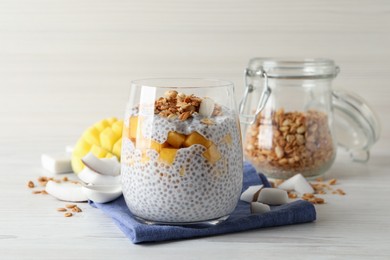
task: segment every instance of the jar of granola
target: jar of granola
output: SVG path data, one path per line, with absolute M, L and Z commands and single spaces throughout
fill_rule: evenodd
M 337 143 L 349 149 L 355 160 L 366 161 L 369 156 L 369 149 L 379 136 L 379 124 L 374 112 L 357 96 L 349 93 L 332 90 L 331 84 L 333 79 L 337 76 L 339 69 L 332 60 L 322 59 L 285 60 L 262 58 L 255 58 L 249 61 L 249 65 L 245 72 L 246 89 L 239 108 L 241 119 L 245 133 L 244 150 L 245 158 L 249 161 L 260 171 L 272 178 L 286 179 L 298 173 L 306 177 L 315 177 L 321 175 L 330 168 L 335 159 Z

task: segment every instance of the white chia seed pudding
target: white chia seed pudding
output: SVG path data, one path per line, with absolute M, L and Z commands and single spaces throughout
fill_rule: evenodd
M 166 143 L 169 131 L 188 136 L 196 132 L 214 144 L 218 152 L 217 160 L 212 161 L 204 154 L 208 149 L 199 143 L 177 149 L 176 155 L 171 163 L 159 159 L 160 153 L 154 149 L 149 148 L 142 150 L 135 145 L 133 141 L 127 138 L 123 138 L 122 156 L 122 168 L 121 172 L 124 197 L 129 208 L 134 215 L 148 221 L 171 223 L 201 222 L 215 219 L 229 215 L 235 208 L 239 198 L 242 187 L 243 169 L 243 161 L 239 125 L 234 111 L 224 107 L 220 107 L 222 114 L 210 117 L 212 124 L 201 123 L 204 117 L 196 113 L 190 118 L 182 121 L 178 118 L 170 119 L 156 114 L 144 122 L 141 128 L 142 136 L 160 144 Z M 130 116 L 138 116 L 138 109 L 131 109 Z

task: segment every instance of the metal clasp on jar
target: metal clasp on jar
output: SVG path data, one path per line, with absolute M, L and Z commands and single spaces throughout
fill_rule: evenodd
M 271 93 L 271 89 L 268 84 L 268 77 L 267 73 L 263 70 L 253 71 L 247 68 L 245 71 L 244 79 L 245 83 L 245 90 L 244 95 L 239 105 L 239 109 L 240 119 L 241 123 L 246 124 L 253 124 L 260 113 L 264 108 L 266 104 Z M 255 77 L 257 76 L 264 79 L 264 86 L 258 103 L 254 114 L 245 114 L 244 112 L 247 104 L 249 95 L 256 89 L 252 84 L 248 84 L 249 80 L 247 79 L 250 77 Z

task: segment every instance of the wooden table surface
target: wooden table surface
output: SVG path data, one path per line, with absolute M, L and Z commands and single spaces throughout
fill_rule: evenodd
M 379 259 L 390 259 L 390 148 L 390 87 L 390 5 L 388 1 L 337 1 L 315 2 L 307 0 L 291 1 L 284 0 L 270 1 L 177 1 L 125 1 L 83 0 L 79 1 L 51 0 L 2 0 L 0 4 L 0 200 L 0 259 L 246 259 L 290 258 L 295 259 L 365 259 L 372 257 Z M 71 218 L 65 218 L 55 209 L 66 204 L 48 196 L 32 194 L 26 183 L 48 173 L 41 168 L 39 156 L 43 153 L 62 153 L 67 145 L 73 145 L 84 129 L 100 119 L 111 116 L 122 117 L 129 90 L 129 81 L 137 78 L 166 76 L 223 78 L 235 82 L 237 99 L 241 97 L 243 88 L 242 73 L 249 59 L 256 56 L 326 57 L 335 59 L 342 71 L 334 83 L 335 88 L 343 87 L 364 97 L 378 114 L 382 124 L 382 136 L 371 152 L 371 160 L 365 164 L 353 163 L 342 149 L 326 178 L 336 178 L 346 195 L 325 195 L 326 204 L 317 206 L 318 220 L 313 223 L 263 229 L 233 234 L 154 244 L 133 245 L 106 215 L 86 204 L 80 204 L 83 212 Z

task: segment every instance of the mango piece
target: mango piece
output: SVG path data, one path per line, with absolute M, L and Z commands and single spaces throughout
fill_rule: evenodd
M 163 147 L 164 148 L 168 147 L 170 146 L 166 143 L 161 144 L 157 142 L 152 140 L 150 144 L 150 149 L 154 149 L 155 151 L 159 153 Z
M 146 151 L 143 151 L 142 154 L 141 159 L 141 163 L 147 163 L 150 159 L 150 158 L 146 153 Z
M 120 160 L 121 154 L 122 142 L 122 138 L 120 138 L 114 145 L 112 151 L 112 153 L 118 157 Z
M 209 148 L 213 143 L 197 132 L 192 132 L 186 139 L 184 143 L 183 142 L 184 147 L 190 147 L 191 145 L 198 144 L 205 146 L 207 148 Z
M 223 142 L 229 145 L 233 144 L 232 143 L 232 138 L 230 134 L 228 134 L 223 137 Z
M 93 154 L 97 157 L 99 158 L 103 158 L 107 155 L 107 151 L 101 147 L 96 145 L 93 145 L 90 151 Z
M 71 159 L 71 163 L 73 171 L 76 173 L 78 173 L 82 171 L 85 166 L 81 160 L 82 157 L 81 157 L 77 155 L 73 154 Z
M 220 152 L 218 151 L 217 147 L 213 144 L 201 155 L 207 159 L 209 163 L 213 164 L 218 161 L 222 157 Z
M 177 153 L 178 149 L 174 148 L 162 148 L 160 152 L 160 154 L 159 159 L 171 165 L 173 163 Z
M 96 156 L 100 158 L 109 158 L 115 156 L 120 160 L 122 140 L 123 120 L 118 120 L 114 117 L 99 121 L 85 131 L 76 143 L 75 148 L 72 154 L 72 168 L 75 173 L 79 172 L 85 167 L 81 160 L 87 153 L 92 152 Z
M 108 152 L 106 156 L 104 157 L 107 158 L 111 158 L 115 156 L 115 155 L 109 152 Z
M 113 125 L 117 120 L 117 118 L 115 117 L 110 117 L 112 118 L 108 118 L 106 119 L 109 125 Z
M 107 121 L 109 120 L 104 119 L 100 121 L 96 123 L 95 123 L 94 127 L 100 132 L 101 132 L 106 128 L 110 126 L 109 122 Z
M 116 135 L 121 136 L 122 134 L 123 126 L 123 122 L 124 121 L 121 120 L 117 121 L 113 123 L 111 129 L 112 127 L 112 129 Z
M 167 142 L 168 144 L 175 148 L 180 148 L 186 139 L 186 136 L 183 134 L 182 134 L 175 132 L 171 131 L 168 133 Z
M 84 138 L 88 143 L 92 145 L 96 145 L 99 146 L 100 144 L 100 133 L 98 129 L 92 126 L 93 127 L 88 128 L 83 134 L 82 138 Z
M 92 145 L 87 142 L 84 138 L 80 138 L 76 144 L 76 146 L 74 148 L 73 153 L 81 158 L 85 156 L 90 150 Z
M 135 139 L 137 138 L 138 122 L 138 118 L 139 120 L 138 116 L 132 116 L 134 117 L 130 117 L 129 122 L 129 138 L 131 139 Z
M 111 151 L 112 150 L 114 145 L 119 138 L 121 137 L 120 135 L 116 135 L 114 131 L 110 128 L 105 128 L 100 134 L 100 138 L 101 146 L 105 149 L 109 151 Z

